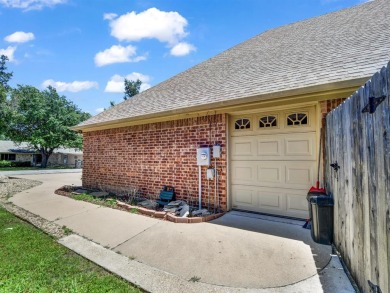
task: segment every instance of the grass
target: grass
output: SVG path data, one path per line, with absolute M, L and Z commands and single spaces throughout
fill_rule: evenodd
M 201 278 L 196 276 L 191 277 L 188 281 L 193 282 L 199 282 Z
M 137 214 L 139 214 L 139 210 L 135 208 L 132 208 L 130 211 L 130 213 Z
M 113 292 L 142 292 L 142 291 L 123 280 L 111 274 L 94 264 L 57 243 L 54 239 L 29 224 L 0 208 L 0 292 Z
M 76 200 L 79 200 L 88 202 L 103 206 L 110 207 L 116 206 L 117 202 L 115 199 L 111 198 L 106 198 L 108 199 L 102 198 L 97 198 L 87 193 L 82 193 L 84 194 L 77 194 L 71 195 L 72 198 Z
M 65 226 L 62 226 L 63 231 L 65 235 L 69 235 L 73 233 L 73 231 L 69 228 Z

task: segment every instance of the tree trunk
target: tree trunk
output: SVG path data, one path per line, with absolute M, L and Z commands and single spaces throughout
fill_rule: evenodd
M 46 168 L 47 166 L 48 160 L 48 156 L 44 153 L 42 153 L 42 157 L 41 168 Z
M 52 153 L 52 151 L 47 151 L 43 149 L 41 149 L 42 158 L 41 167 L 42 168 L 46 168 L 48 163 L 49 158 Z

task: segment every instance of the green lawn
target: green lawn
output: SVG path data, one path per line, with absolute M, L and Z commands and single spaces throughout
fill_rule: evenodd
M 125 281 L 107 272 L 101 268 L 57 243 L 54 239 L 29 224 L 0 208 L 0 292 L 143 292 Z

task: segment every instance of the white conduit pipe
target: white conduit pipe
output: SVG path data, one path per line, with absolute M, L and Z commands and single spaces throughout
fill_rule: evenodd
M 200 165 L 198 166 L 199 170 L 199 188 L 198 186 L 199 192 L 198 196 L 199 198 L 199 210 L 201 210 L 201 202 L 202 188 L 202 184 L 201 171 L 201 167 Z
M 217 190 L 217 162 L 216 158 L 214 158 L 215 172 L 214 171 L 215 178 L 214 182 L 215 186 L 214 187 L 214 215 L 216 212 L 216 206 Z

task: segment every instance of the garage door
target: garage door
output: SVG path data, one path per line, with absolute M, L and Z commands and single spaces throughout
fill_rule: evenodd
M 308 189 L 313 185 L 316 179 L 317 161 L 317 137 L 315 123 L 315 112 L 313 107 L 298 110 L 235 116 L 231 120 L 231 131 L 230 158 L 232 206 L 233 208 L 293 217 L 306 218 L 308 214 L 306 197 Z

